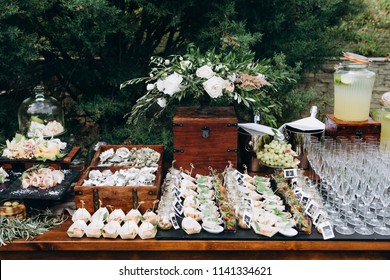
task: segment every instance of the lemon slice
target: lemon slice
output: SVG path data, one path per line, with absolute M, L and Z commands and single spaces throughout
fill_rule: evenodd
M 31 116 L 30 120 L 31 120 L 32 123 L 33 121 L 38 123 L 42 124 L 45 122 L 43 120 L 36 116 Z
M 355 78 L 351 75 L 345 74 L 343 76 L 342 74 L 340 78 L 341 82 L 341 83 L 346 84 L 348 85 L 353 83 L 354 79 Z

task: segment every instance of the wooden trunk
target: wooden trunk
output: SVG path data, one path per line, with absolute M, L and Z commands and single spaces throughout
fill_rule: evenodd
M 193 107 L 178 107 L 174 119 L 173 129 L 174 143 L 174 153 L 175 167 L 187 170 L 191 170 L 191 163 L 195 168 L 193 172 L 200 174 L 209 174 L 209 166 L 220 172 L 231 162 L 236 168 L 237 164 L 237 139 L 238 135 L 237 120 L 233 107 L 209 107 L 210 112 L 199 110 Z
M 87 179 L 90 171 L 96 169 L 102 170 L 109 169 L 114 173 L 116 170 L 128 168 L 130 167 L 111 167 L 105 168 L 89 167 L 82 175 L 74 188 L 76 207 L 78 208 L 82 207 L 82 200 L 85 208 L 91 213 L 94 213 L 99 207 L 100 200 L 103 206 L 111 205 L 115 209 L 122 209 L 125 213 L 133 208 L 137 208 L 139 202 L 144 201 L 144 202 L 139 208 L 140 212 L 143 213 L 148 209 L 152 209 L 154 201 L 158 199 L 160 194 L 160 189 L 162 177 L 161 171 L 161 167 L 158 168 L 154 184 L 150 186 L 83 186 L 84 179 Z
M 365 139 L 371 137 L 379 141 L 380 137 L 381 128 L 381 124 L 379 122 L 375 121 L 370 117 L 367 121 L 359 122 L 349 122 L 340 120 L 336 118 L 331 114 L 327 114 L 325 131 L 325 135 L 334 138 L 341 136 L 345 136 L 351 139 L 360 138 Z

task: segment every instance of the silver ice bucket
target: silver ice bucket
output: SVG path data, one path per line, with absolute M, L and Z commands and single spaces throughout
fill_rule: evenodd
M 263 171 L 267 168 L 265 166 L 261 165 L 257 157 L 256 153 L 260 147 L 266 143 L 269 143 L 272 139 L 272 137 L 266 134 L 258 135 L 254 135 L 248 132 L 241 128 L 238 128 L 238 141 L 240 157 L 240 164 L 242 167 L 246 166 L 249 172 L 256 172 Z
M 310 169 L 310 165 L 307 156 L 307 151 L 305 145 L 305 139 L 312 137 L 317 137 L 319 141 L 323 135 L 324 129 L 312 130 L 305 130 L 305 131 L 286 125 L 283 129 L 283 133 L 287 142 L 292 145 L 292 149 L 296 152 L 300 161 L 299 168 L 306 169 Z

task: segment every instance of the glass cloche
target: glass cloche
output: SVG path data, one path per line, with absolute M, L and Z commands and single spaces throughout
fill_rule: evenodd
M 18 110 L 18 115 L 19 129 L 21 133 L 27 135 L 27 137 L 50 137 L 59 135 L 64 133 L 64 113 L 61 105 L 58 100 L 51 96 L 47 96 L 45 93 L 45 87 L 39 85 L 34 88 L 34 97 L 29 97 L 23 101 Z

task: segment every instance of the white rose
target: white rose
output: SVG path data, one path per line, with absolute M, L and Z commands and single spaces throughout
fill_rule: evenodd
M 184 78 L 180 75 L 176 73 L 174 73 L 170 75 L 164 80 L 164 88 L 163 92 L 171 96 L 175 93 L 180 91 L 180 85 L 183 79 Z
M 165 87 L 164 85 L 164 81 L 160 79 L 158 79 L 157 83 L 156 81 L 157 89 L 162 92 L 163 92 Z
M 204 78 L 209 79 L 215 75 L 215 74 L 211 68 L 207 65 L 204 65 L 196 70 L 196 75 L 201 78 Z
M 223 95 L 223 89 L 225 81 L 225 80 L 219 77 L 215 76 L 203 83 L 203 86 L 205 90 L 210 96 L 212 98 L 217 98 Z
M 147 84 L 146 90 L 147 89 L 149 91 L 154 89 L 155 85 L 156 84 Z
M 165 98 L 158 98 L 157 100 L 157 104 L 162 108 L 166 107 L 166 104 L 167 102 Z

